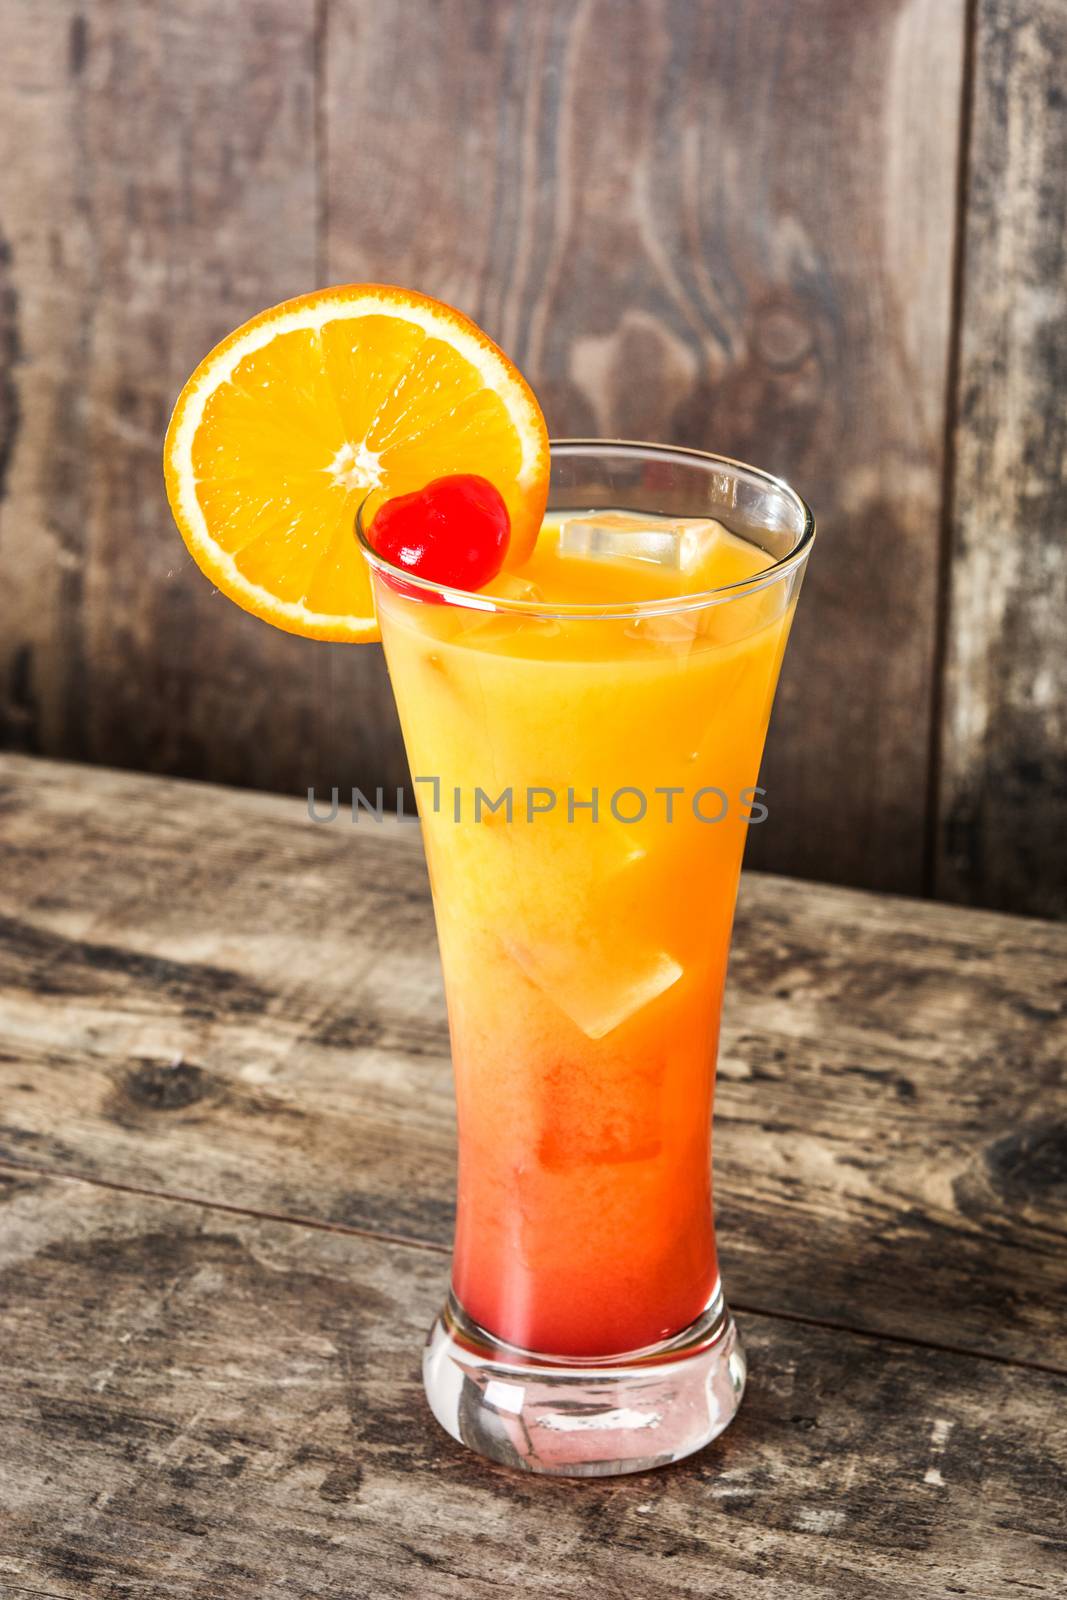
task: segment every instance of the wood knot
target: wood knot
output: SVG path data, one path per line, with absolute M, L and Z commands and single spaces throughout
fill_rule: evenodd
M 1046 1201 L 1058 1190 L 1067 1191 L 1067 1122 L 1041 1119 L 1020 1128 L 991 1145 L 986 1152 L 985 1159 L 990 1181 L 997 1192 L 1009 1202 Z
M 212 1076 L 195 1064 L 185 1062 L 180 1057 L 170 1063 L 143 1061 L 127 1073 L 123 1085 L 126 1096 L 138 1106 L 155 1111 L 166 1111 L 182 1109 L 203 1099 L 211 1092 Z
M 780 372 L 793 370 L 803 364 L 811 354 L 815 345 L 814 330 L 800 313 L 792 306 L 773 304 L 757 313 L 753 337 L 754 348 L 760 360 L 770 369 Z

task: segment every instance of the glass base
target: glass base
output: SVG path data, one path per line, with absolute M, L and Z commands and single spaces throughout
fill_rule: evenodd
M 745 1385 L 746 1363 L 736 1328 L 719 1287 L 699 1318 L 675 1337 L 639 1351 L 610 1357 L 572 1359 L 541 1356 L 497 1341 L 468 1317 L 453 1293 L 430 1331 L 423 1359 L 424 1386 L 434 1416 L 454 1439 L 499 1463 L 527 1471 L 563 1476 L 600 1477 L 647 1470 L 673 1463 L 702 1448 L 724 1430 L 736 1414 Z

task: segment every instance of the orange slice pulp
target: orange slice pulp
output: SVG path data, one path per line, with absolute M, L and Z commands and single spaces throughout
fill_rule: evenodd
M 505 355 L 463 314 L 420 294 L 384 285 L 359 284 L 331 288 L 288 301 L 253 318 L 225 339 L 200 363 L 179 396 L 164 443 L 165 478 L 172 511 L 192 557 L 217 588 L 243 608 L 287 631 L 321 639 L 363 641 L 378 639 L 370 577 L 354 534 L 355 512 L 362 502 L 367 525 L 381 501 L 420 488 L 435 477 L 474 472 L 494 482 L 507 504 L 511 525 L 507 565 L 519 565 L 536 541 L 547 499 L 549 454 L 544 420 L 532 391 Z

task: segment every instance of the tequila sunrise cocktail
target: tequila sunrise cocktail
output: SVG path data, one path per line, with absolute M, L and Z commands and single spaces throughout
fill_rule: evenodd
M 418 795 L 445 976 L 459 1120 L 459 1187 L 452 1290 L 428 1342 L 423 1370 L 432 1410 L 453 1436 L 508 1464 L 554 1474 L 603 1475 L 663 1464 L 698 1449 L 731 1421 L 744 1383 L 744 1363 L 718 1279 L 711 1199 L 710 1122 L 719 1017 L 737 884 L 747 828 L 766 814 L 756 783 L 770 708 L 814 525 L 803 501 L 777 479 L 718 457 L 660 447 L 568 441 L 550 449 L 534 396 L 507 359 L 458 313 L 411 292 L 360 284 L 304 297 L 255 318 L 208 355 L 182 393 L 167 437 L 167 489 L 188 548 L 219 589 L 271 623 L 317 638 L 383 641 Z
M 445 976 L 457 1090 L 460 1154 L 452 1303 L 429 1354 L 428 1387 L 440 1420 L 481 1449 L 549 1471 L 615 1470 L 682 1453 L 726 1424 L 737 1402 L 742 1370 L 719 1290 L 710 1193 L 709 1133 L 719 1015 L 740 864 L 748 826 L 765 812 L 756 790 L 762 749 L 810 532 L 806 511 L 785 489 L 743 467 L 686 452 L 582 443 L 553 446 L 554 496 L 571 507 L 550 513 L 528 561 L 471 596 L 403 582 L 372 552 L 379 622 L 419 799 Z M 526 1360 L 494 1345 L 578 1365 L 592 1359 L 602 1394 L 620 1357 L 659 1346 L 692 1328 L 703 1355 L 688 1380 L 699 1389 L 712 1367 L 720 1380 L 709 1407 L 687 1399 L 680 1433 L 664 1418 L 597 1435 L 589 1387 L 557 1368 L 538 1414 Z M 524 1399 L 513 1417 L 483 1398 L 502 1370 Z M 635 1411 L 631 1383 L 624 1379 L 603 1409 Z M 457 1367 L 482 1398 L 477 1410 L 454 1380 Z M 568 1414 L 584 1418 L 581 1430 L 559 1425 Z

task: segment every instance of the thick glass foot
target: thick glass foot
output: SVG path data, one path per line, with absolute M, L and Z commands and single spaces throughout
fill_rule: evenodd
M 453 1294 L 433 1325 L 424 1352 L 423 1370 L 426 1393 L 435 1417 L 453 1438 L 497 1462 L 523 1470 L 565 1476 L 606 1476 L 645 1470 L 673 1463 L 703 1447 L 725 1429 L 739 1408 L 747 1369 L 736 1329 L 719 1289 L 700 1317 L 674 1338 L 633 1353 L 597 1359 L 569 1360 L 542 1356 L 500 1343 L 469 1319 Z

